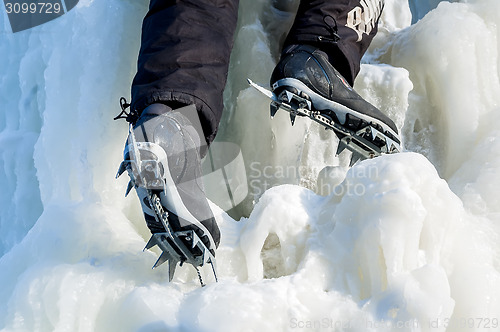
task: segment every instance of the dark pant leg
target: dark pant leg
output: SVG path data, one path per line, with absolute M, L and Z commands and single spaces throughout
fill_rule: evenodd
M 385 0 L 301 0 L 296 18 L 283 47 L 295 44 L 311 44 L 318 47 L 328 54 L 331 63 L 352 85 L 356 76 L 359 72 L 361 59 L 377 31 L 377 25 Z M 335 33 L 341 38 L 335 42 L 336 38 Z
M 211 143 L 216 134 L 223 109 L 222 95 L 226 82 L 230 55 L 233 43 L 233 35 L 236 27 L 238 7 L 238 0 L 151 0 L 149 10 L 143 22 L 141 45 L 138 61 L 138 70 L 132 85 L 132 109 L 140 112 L 151 103 L 164 103 L 174 108 L 190 104 L 196 105 L 207 143 Z

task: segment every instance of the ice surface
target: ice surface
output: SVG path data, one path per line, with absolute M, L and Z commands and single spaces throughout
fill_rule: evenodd
M 280 44 L 292 20 L 297 1 L 241 0 L 240 19 L 225 97 L 226 111 L 217 140 L 237 143 L 245 161 L 249 195 L 230 215 L 243 217 L 237 222 L 213 204 L 222 232 L 222 243 L 217 253 L 220 282 L 200 289 L 193 268 L 179 268 L 172 283 L 167 282 L 167 267 L 151 270 L 158 254 L 142 251 L 148 236 L 136 196 L 123 197 L 127 179 L 114 180 L 127 132 L 127 123 L 111 121 L 118 112 L 118 97 L 128 94 L 138 52 L 141 20 L 147 9 L 147 1 L 84 1 L 63 17 L 28 31 L 11 34 L 4 14 L 1 18 L 0 120 L 0 331 L 461 331 L 500 330 L 500 251 L 498 246 L 500 213 L 500 131 L 496 125 L 500 119 L 500 2 L 496 0 L 473 0 L 453 2 L 419 1 L 387 0 L 379 33 L 365 58 L 354 88 L 393 118 L 402 130 L 406 152 L 362 162 L 349 169 L 347 151 L 335 158 L 336 137 L 302 118 L 292 128 L 284 111 L 270 121 L 267 100 L 246 85 L 246 77 L 265 85 L 278 56 Z M 217 191 L 211 188 L 211 198 L 217 203 Z

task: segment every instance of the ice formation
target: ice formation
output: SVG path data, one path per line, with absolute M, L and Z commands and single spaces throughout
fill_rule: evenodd
M 396 121 L 403 134 L 406 152 L 361 162 L 348 169 L 348 152 L 335 157 L 336 137 L 302 118 L 292 127 L 285 113 L 269 120 L 268 101 L 246 85 L 246 78 L 265 84 L 278 56 L 279 45 L 291 21 L 297 1 L 241 0 L 240 19 L 225 98 L 226 112 L 217 141 L 239 145 L 245 163 L 248 196 L 231 214 L 236 221 L 217 206 L 217 190 L 208 188 L 224 237 L 217 253 L 220 282 L 200 289 L 194 270 L 187 266 L 177 270 L 174 281 L 168 284 L 166 267 L 151 270 L 158 253 L 141 251 L 149 237 L 136 196 L 123 197 L 127 179 L 114 179 L 127 131 L 126 122 L 111 121 L 118 111 L 118 97 L 128 94 L 138 52 L 141 20 L 147 9 L 147 1 L 115 0 L 102 1 L 82 0 L 71 12 L 51 22 L 21 33 L 11 34 L 4 14 L 1 19 L 0 106 L 0 331 L 489 331 L 500 330 L 500 248 L 498 244 L 500 213 L 500 131 L 495 125 L 500 119 L 500 2 L 496 0 L 473 0 L 453 2 L 387 0 L 379 32 L 365 58 L 354 88 Z

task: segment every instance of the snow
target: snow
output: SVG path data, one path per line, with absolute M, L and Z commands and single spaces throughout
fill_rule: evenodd
M 405 152 L 361 162 L 349 169 L 348 151 L 335 158 L 336 137 L 302 118 L 292 127 L 285 111 L 270 120 L 267 100 L 246 85 L 246 77 L 265 85 L 276 61 L 279 43 L 291 22 L 298 1 L 241 0 L 240 19 L 225 98 L 226 111 L 217 140 L 238 145 L 246 171 L 239 180 L 247 183 L 248 196 L 229 215 L 217 206 L 225 206 L 224 195 L 207 185 L 222 233 L 222 243 L 216 254 L 220 281 L 200 289 L 192 267 L 178 268 L 173 283 L 167 283 L 167 266 L 152 270 L 158 251 L 142 252 L 149 235 L 135 194 L 124 198 L 127 178 L 114 179 L 127 133 L 126 122 L 111 121 L 118 112 L 119 96 L 128 96 L 139 46 L 141 20 L 147 9 L 147 1 L 108 0 L 102 1 L 83 0 L 67 15 L 28 31 L 11 34 L 5 13 L 0 19 L 2 59 L 0 70 L 0 321 L 0 331 L 483 331 L 500 330 L 500 249 L 498 245 L 500 213 L 500 131 L 496 126 L 500 119 L 500 2 L 496 0 L 473 0 L 453 2 L 386 0 L 380 31 L 365 58 L 355 87 L 364 97 L 390 115 L 402 129 Z

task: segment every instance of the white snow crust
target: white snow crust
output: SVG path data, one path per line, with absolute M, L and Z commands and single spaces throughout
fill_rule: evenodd
M 427 1 L 386 0 L 379 32 L 365 57 L 354 88 L 365 98 L 394 119 L 403 134 L 405 152 L 364 161 L 349 169 L 349 151 L 335 156 L 337 137 L 300 117 L 292 128 L 286 112 L 279 112 L 273 120 L 269 120 L 269 101 L 246 84 L 247 77 L 265 86 L 279 55 L 279 45 L 292 21 L 298 1 L 241 0 L 239 22 L 225 97 L 226 108 L 217 141 L 234 143 L 240 146 L 245 165 L 248 196 L 230 215 L 218 207 L 218 187 L 206 185 L 223 237 L 216 255 L 220 282 L 200 288 L 193 268 L 182 266 L 169 284 L 167 266 L 151 270 L 159 251 L 142 251 L 149 236 L 136 195 L 125 197 L 126 175 L 115 181 L 127 133 L 127 123 L 111 119 L 119 112 L 118 98 L 129 95 L 139 48 L 141 23 L 149 2 L 144 0 L 83 0 L 65 16 L 27 31 L 11 34 L 5 11 L 0 18 L 0 251 L 0 331 L 436 331 L 500 331 L 500 56 L 500 4 L 499 0 Z

